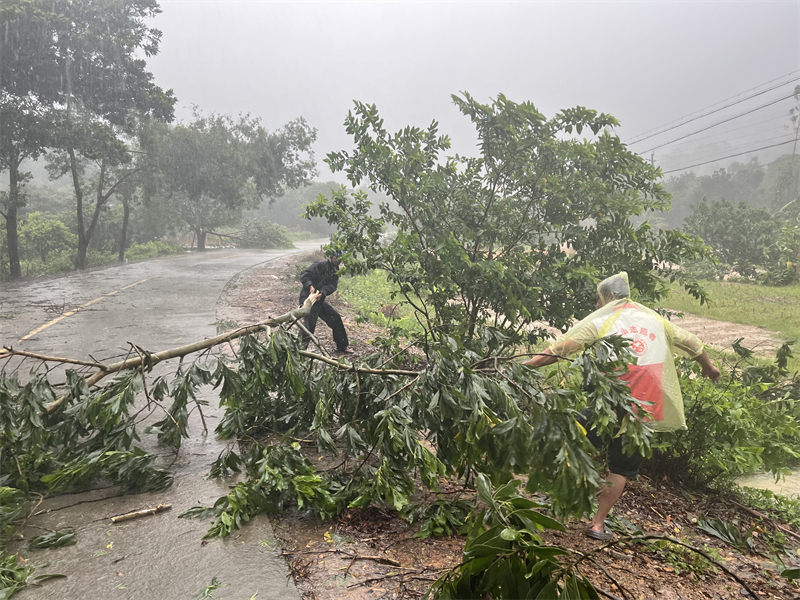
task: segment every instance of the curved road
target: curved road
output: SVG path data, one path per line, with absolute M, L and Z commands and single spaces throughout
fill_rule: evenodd
M 319 246 L 318 242 L 298 244 L 298 249 L 262 251 L 246 250 L 223 250 L 164 257 L 148 261 L 110 267 L 53 278 L 7 284 L 0 289 L 0 344 L 28 351 L 75 358 L 86 358 L 90 352 L 98 361 L 126 354 L 129 340 L 151 350 L 161 350 L 215 334 L 215 304 L 223 288 L 233 275 L 247 268 Z
M 38 535 L 42 528 L 76 527 L 78 544 L 67 548 L 36 553 L 36 564 L 57 563 L 41 571 L 67 574 L 67 579 L 56 579 L 22 590 L 19 599 L 93 600 L 98 599 L 190 599 L 216 578 L 226 586 L 213 592 L 217 598 L 250 598 L 257 592 L 257 600 L 299 600 L 266 517 L 256 519 L 234 539 L 200 542 L 210 523 L 176 518 L 179 513 L 199 502 L 207 506 L 226 493 L 230 481 L 206 481 L 202 476 L 223 445 L 211 435 L 204 437 L 197 419 L 190 421 L 191 438 L 182 445 L 178 459 L 175 485 L 162 492 L 118 497 L 112 488 L 48 499 L 30 522 L 25 536 Z M 106 361 L 128 354 L 130 341 L 151 351 L 159 351 L 215 335 L 215 305 L 226 283 L 236 274 L 251 267 L 319 247 L 320 240 L 296 244 L 297 250 L 220 250 L 169 257 L 3 286 L 0 290 L 0 345 L 52 356 Z M 172 504 L 172 511 L 111 526 L 109 517 L 160 504 Z M 210 405 L 205 412 L 212 430 L 219 414 L 212 390 L 203 390 Z M 147 445 L 149 449 L 173 457 L 167 450 Z

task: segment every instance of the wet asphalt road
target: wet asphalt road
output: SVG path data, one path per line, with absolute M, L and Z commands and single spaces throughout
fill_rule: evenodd
M 203 476 L 223 445 L 211 434 L 204 436 L 196 413 L 190 423 L 190 439 L 183 444 L 175 465 L 176 483 L 164 492 L 119 497 L 112 488 L 46 500 L 24 533 L 37 536 L 42 529 L 77 528 L 77 546 L 39 552 L 30 557 L 35 564 L 51 563 L 36 574 L 57 572 L 69 576 L 24 589 L 18 596 L 21 600 L 189 599 L 211 583 L 213 577 L 226 586 L 212 592 L 218 599 L 299 600 L 267 518 L 259 517 L 241 531 L 241 537 L 200 543 L 210 523 L 176 518 L 180 512 L 198 503 L 210 506 L 233 482 L 205 480 Z M 227 282 L 237 273 L 268 261 L 280 261 L 292 254 L 320 247 L 319 241 L 296 244 L 298 250 L 278 251 L 219 250 L 171 257 L 71 274 L 61 277 L 4 285 L 0 290 L 0 345 L 48 355 L 113 362 L 128 353 L 130 341 L 150 351 L 164 350 L 215 335 L 215 305 Z M 110 524 L 111 516 L 160 504 L 172 504 L 172 511 L 115 525 Z M 202 392 L 211 405 L 203 410 L 213 431 L 220 413 L 212 390 Z M 146 445 L 147 449 L 169 456 L 168 450 Z

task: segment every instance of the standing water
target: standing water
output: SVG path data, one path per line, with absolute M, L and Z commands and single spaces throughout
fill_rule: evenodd
M 758 473 L 739 478 L 735 481 L 741 486 L 767 490 L 786 496 L 800 496 L 800 471 L 796 471 L 776 482 L 774 476 L 769 473 Z

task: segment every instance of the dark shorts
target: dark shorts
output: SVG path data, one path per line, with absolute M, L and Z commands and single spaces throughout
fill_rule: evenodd
M 598 449 L 608 448 L 608 460 L 610 472 L 629 478 L 637 476 L 643 462 L 643 456 L 637 452 L 629 456 L 624 454 L 622 448 L 624 436 L 618 436 L 610 439 L 609 436 L 601 437 L 594 428 L 590 428 L 593 415 L 593 412 L 587 408 L 580 412 L 577 420 L 587 431 L 587 437 L 594 447 Z

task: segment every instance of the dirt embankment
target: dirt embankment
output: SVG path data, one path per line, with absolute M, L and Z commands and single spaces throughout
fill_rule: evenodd
M 287 513 L 273 523 L 296 582 L 306 600 L 401 598 L 421 598 L 435 579 L 461 561 L 464 541 L 459 536 L 421 540 L 414 537 L 417 528 L 405 522 L 393 511 L 374 508 L 346 511 L 335 519 L 324 522 L 305 514 Z M 678 600 L 741 599 L 745 588 L 721 570 L 697 558 L 691 551 L 624 544 L 603 548 L 604 543 L 585 538 L 586 521 L 575 520 L 567 524 L 567 532 L 545 533 L 545 542 L 592 555 L 592 561 L 586 560 L 583 572 L 607 598 Z M 716 561 L 738 575 L 761 599 L 800 599 L 800 589 L 776 573 L 779 568 L 765 556 L 743 554 L 728 547 L 725 543 L 696 529 L 697 520 L 704 518 L 756 524 L 754 515 L 716 497 L 693 496 L 679 490 L 667 481 L 654 481 L 641 477 L 628 485 L 614 513 L 647 534 L 673 536 L 714 556 Z M 218 311 L 218 319 L 235 320 L 239 326 L 264 321 L 268 316 L 282 314 L 296 306 L 299 292 L 298 272 L 311 261 L 302 255 L 282 264 L 269 264 L 239 275 L 225 290 Z M 709 343 L 724 347 L 740 336 L 766 347 L 763 330 L 731 324 L 721 324 L 687 316 L 680 324 Z M 341 312 L 357 357 L 372 353 L 369 341 L 382 331 L 368 324 L 356 324 L 356 313 L 336 295 L 329 302 Z M 320 323 L 316 333 L 329 352 L 335 349 L 329 328 Z M 786 548 L 796 548 L 800 539 L 800 530 L 786 534 Z M 456 497 L 462 490 L 446 482 L 442 491 Z M 312 444 L 307 450 L 313 461 L 317 456 Z M 766 533 L 771 534 L 770 525 L 763 523 Z M 766 547 L 758 546 L 757 551 L 766 553 Z

